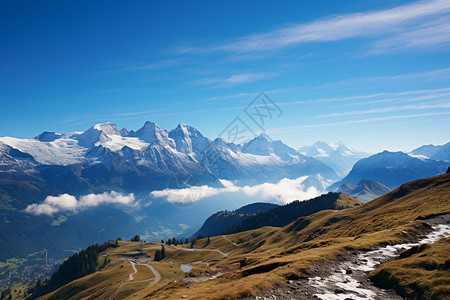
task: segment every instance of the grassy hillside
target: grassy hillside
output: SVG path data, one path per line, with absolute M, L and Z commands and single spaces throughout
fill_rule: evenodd
M 238 209 L 234 211 L 221 211 L 216 213 L 212 215 L 206 220 L 202 226 L 193 236 L 196 237 L 203 236 L 203 237 L 219 235 L 223 233 L 225 229 L 235 224 L 240 223 L 247 218 L 253 215 L 267 211 L 276 207 L 279 205 L 268 203 L 253 203 Z
M 272 209 L 244 219 L 241 223 L 237 223 L 225 229 L 224 233 L 227 234 L 264 227 L 262 226 L 274 226 L 281 227 L 290 223 L 299 217 L 309 215 L 316 212 L 327 209 L 332 209 L 337 210 L 350 208 L 362 205 L 362 202 L 348 195 L 331 192 L 306 201 L 294 201 L 285 205 L 276 207 Z
M 350 250 L 367 250 L 376 245 L 396 244 L 412 238 L 427 228 L 422 220 L 430 216 L 450 212 L 450 174 L 410 182 L 389 193 L 370 202 L 357 207 L 344 210 L 325 210 L 299 218 L 284 227 L 265 227 L 223 236 L 217 236 L 198 240 L 195 247 L 204 251 L 190 251 L 182 247 L 167 247 L 167 257 L 162 261 L 149 263 L 159 269 L 163 279 L 155 285 L 148 287 L 130 284 L 130 290 L 122 295 L 128 299 L 139 299 L 143 297 L 154 299 L 175 299 L 179 298 L 196 299 L 233 299 L 261 295 L 262 291 L 284 283 L 288 280 L 307 277 L 306 273 L 310 266 L 336 258 L 339 253 Z M 70 288 L 82 294 L 91 287 L 96 294 L 100 289 L 106 295 L 111 295 L 117 288 L 114 280 L 108 277 L 102 281 L 111 283 L 111 288 L 104 286 L 90 287 L 85 285 L 91 283 L 88 279 L 82 278 L 56 291 L 54 295 L 66 295 L 63 291 Z M 127 263 L 117 263 L 119 256 L 114 255 L 112 262 L 103 272 L 114 270 Z M 185 277 L 179 269 L 181 264 L 188 264 L 193 267 L 189 276 Z M 158 244 L 140 246 L 152 256 L 155 250 L 162 247 Z M 448 270 L 439 280 L 450 280 Z M 125 248 L 117 248 L 113 251 L 131 250 L 137 245 Z M 343 205 L 351 198 L 342 197 Z M 127 280 L 125 271 L 122 281 Z M 417 259 L 414 254 L 410 259 Z
M 335 258 L 337 254 L 343 251 L 355 249 L 367 250 L 375 245 L 384 244 L 396 244 L 415 236 L 424 226 L 421 220 L 434 215 L 450 212 L 450 174 L 410 182 L 387 194 L 359 207 L 342 211 L 323 211 L 301 218 L 282 228 L 267 227 L 226 236 L 238 245 L 235 249 L 230 251 L 227 257 L 214 266 L 228 271 L 214 281 L 188 285 L 179 284 L 177 289 L 166 290 L 155 296 L 180 298 L 183 294 L 192 299 L 210 298 L 217 299 L 223 298 L 228 299 L 257 295 L 261 289 L 267 289 L 275 285 L 284 283 L 287 279 L 304 277 L 303 271 L 313 264 Z M 206 248 L 230 246 L 222 237 L 214 237 Z M 240 261 L 246 261 L 245 266 L 241 267 Z
M 372 280 L 381 287 L 389 288 L 393 288 L 401 295 L 406 298 L 415 299 L 444 299 L 450 295 L 450 278 L 449 274 L 450 266 L 450 260 L 448 251 L 450 248 L 450 238 L 446 238 L 430 245 L 426 244 L 414 247 L 402 253 L 401 259 L 388 262 L 378 267 L 371 275 Z

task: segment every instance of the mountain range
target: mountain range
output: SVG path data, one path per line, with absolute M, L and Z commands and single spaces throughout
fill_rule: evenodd
M 137 233 L 148 239 L 158 239 L 170 236 L 191 235 L 210 214 L 223 209 L 234 209 L 250 202 L 244 199 L 220 200 L 201 200 L 191 207 L 181 207 L 161 198 L 150 197 L 149 193 L 156 190 L 188 188 L 194 185 L 206 185 L 217 188 L 224 187 L 220 179 L 229 180 L 242 185 L 275 182 L 282 179 L 309 176 L 305 183 L 305 189 L 315 185 L 320 192 L 330 183 L 338 179 L 338 175 L 329 167 L 313 158 L 302 155 L 292 148 L 263 134 L 243 145 L 237 145 L 218 139 L 212 140 L 205 137 L 196 129 L 185 124 L 178 125 L 175 129 L 168 131 L 151 122 L 147 122 L 137 131 L 120 130 L 112 123 L 97 124 L 85 131 L 65 134 L 45 132 L 32 139 L 22 139 L 7 137 L 0 137 L 0 220 L 2 227 L 0 234 L 0 261 L 15 256 L 24 256 L 44 248 L 50 251 L 49 255 L 64 256 L 69 249 L 78 249 L 100 240 L 131 236 Z M 129 201 L 135 206 L 124 205 L 121 201 Z M 95 206 L 96 203 L 105 203 L 110 205 Z
M 369 154 L 364 152 L 358 151 L 347 146 L 341 141 L 335 144 L 318 141 L 315 144 L 298 148 L 299 152 L 307 156 L 312 157 L 320 161 L 334 169 L 341 177 L 347 175 L 357 161 L 361 159 L 369 156 Z
M 392 189 L 407 181 L 444 173 L 448 166 L 448 162 L 425 159 L 425 154 L 445 156 L 448 146 L 434 146 L 433 151 L 423 152 L 413 151 L 420 159 L 401 152 L 393 153 L 386 151 L 372 156 L 346 147 L 343 143 L 331 144 L 319 142 L 312 146 L 295 149 L 262 133 L 247 143 L 240 145 L 229 143 L 219 138 L 212 140 L 202 135 L 200 131 L 186 124 L 180 124 L 169 132 L 152 122 L 147 122 L 137 131 L 124 129 L 118 130 L 117 126 L 111 123 L 98 124 L 82 132 L 66 133 L 44 132 L 32 139 L 21 139 L 10 137 L 0 137 L 0 220 L 2 228 L 0 235 L 0 260 L 16 256 L 24 256 L 44 248 L 50 250 L 50 255 L 67 255 L 65 250 L 79 249 L 97 241 L 140 234 L 147 239 L 159 239 L 171 236 L 190 236 L 213 213 L 224 209 L 232 210 L 254 201 L 237 197 L 226 199 L 201 199 L 186 208 L 175 200 L 151 197 L 150 192 L 171 189 L 188 189 L 194 186 L 208 186 L 212 189 L 223 189 L 225 180 L 243 189 L 259 184 L 274 183 L 287 179 L 305 178 L 300 185 L 303 190 L 314 188 L 317 193 L 322 193 L 331 185 L 330 190 L 335 190 L 345 183 L 357 184 L 364 180 L 374 180 Z M 357 160 L 350 172 L 343 180 L 339 180 Z M 290 195 L 289 202 L 298 199 L 298 195 Z
M 350 183 L 346 183 L 340 186 L 337 191 L 346 194 L 353 196 L 362 201 L 366 202 L 372 200 L 389 192 L 390 190 L 389 188 L 382 184 L 373 180 L 365 179 L 361 181 L 356 185 Z
M 112 123 L 97 124 L 84 132 L 64 134 L 45 132 L 32 139 L 20 139 L 8 137 L 0 138 L 0 155 L 4 168 L 13 169 L 20 173 L 29 174 L 42 179 L 62 192 L 77 195 L 101 191 L 103 186 L 125 192 L 149 191 L 166 187 L 171 178 L 177 174 L 189 174 L 196 177 L 200 184 L 221 185 L 217 179 L 237 180 L 245 184 L 277 181 L 284 178 L 297 178 L 304 175 L 319 175 L 325 180 L 338 180 L 336 172 L 326 165 L 313 158 L 303 155 L 279 141 L 273 141 L 264 133 L 243 145 L 227 143 L 219 138 L 212 140 L 205 137 L 196 129 L 183 123 L 169 132 L 152 122 L 146 122 L 143 127 L 136 131 L 120 130 Z
M 337 189 L 342 185 L 346 183 L 357 184 L 366 179 L 376 181 L 384 185 L 390 189 L 394 189 L 404 183 L 426 177 L 434 176 L 445 173 L 448 167 L 449 163 L 442 161 L 437 161 L 429 159 L 421 159 L 414 157 L 402 152 L 394 152 L 385 151 L 360 160 L 355 164 L 349 174 L 341 180 L 331 185 L 328 189 L 332 191 Z
M 442 145 L 425 145 L 418 148 L 410 152 L 410 155 L 425 159 L 431 159 L 441 161 L 450 162 L 450 141 L 449 143 Z

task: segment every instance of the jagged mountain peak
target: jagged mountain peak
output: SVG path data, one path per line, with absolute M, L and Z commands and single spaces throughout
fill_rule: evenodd
M 184 123 L 180 123 L 176 128 L 172 130 L 168 133 L 168 137 L 175 141 L 175 146 L 177 150 L 186 153 L 201 152 L 208 146 L 209 140 L 205 137 L 195 128 Z
M 175 142 L 169 138 L 169 135 L 167 131 L 156 124 L 150 121 L 146 121 L 140 129 L 135 132 L 130 132 L 128 136 L 132 137 L 136 137 L 143 141 L 147 143 L 157 143 L 163 146 L 169 145 L 174 148 L 175 146 Z
M 357 185 L 353 184 L 349 182 L 341 185 L 338 189 L 339 192 L 348 194 L 357 198 L 362 201 L 369 201 L 387 193 L 391 190 L 384 185 L 374 180 L 368 179 L 362 179 Z
M 285 161 L 290 161 L 298 159 L 304 156 L 295 150 L 295 149 L 288 146 L 279 140 L 272 140 L 267 134 L 263 133 L 261 134 L 242 146 L 243 152 L 255 155 L 268 156 L 275 155 Z
M 122 136 L 126 136 L 130 133 L 129 132 L 125 127 L 123 128 L 119 131 Z
M 120 133 L 117 128 L 116 125 L 110 122 L 105 123 L 97 124 L 93 126 L 84 132 L 80 134 L 75 136 L 75 139 L 78 140 L 79 145 L 84 146 L 82 147 L 90 148 L 94 146 L 100 140 L 104 142 L 112 139 L 108 136 L 116 136 L 114 135 L 120 136 Z
M 258 140 L 264 140 L 270 142 L 274 141 L 264 132 L 262 133 L 258 136 L 255 138 Z
M 273 142 L 273 141 L 267 134 L 263 133 L 261 133 L 261 134 L 243 145 L 244 153 L 247 153 L 257 155 L 268 156 L 274 153 L 273 148 L 272 146 Z
M 327 143 L 322 141 L 318 141 L 312 145 L 298 148 L 298 152 L 303 154 L 314 158 L 324 163 L 329 166 L 334 170 L 341 176 L 345 176 L 351 169 L 356 162 L 361 159 L 369 155 L 366 153 L 355 150 L 349 147 L 341 140 L 337 143 Z
M 110 122 L 105 122 L 107 123 L 102 123 L 94 125 L 92 128 L 96 130 L 100 131 L 108 135 L 120 135 L 120 133 L 118 130 L 116 125 Z
M 192 136 L 199 137 L 203 137 L 203 135 L 195 128 L 191 126 L 184 123 L 180 123 L 177 127 L 169 132 L 169 136 L 170 134 L 175 135 Z

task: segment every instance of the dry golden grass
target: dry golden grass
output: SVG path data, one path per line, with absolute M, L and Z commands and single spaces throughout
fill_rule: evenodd
M 43 299 L 83 299 L 92 296 L 101 299 L 106 299 L 113 294 L 120 286 L 123 281 L 128 281 L 129 275 L 133 270 L 130 263 L 126 261 L 112 260 L 106 267 L 104 270 L 91 274 L 76 280 L 47 295 L 40 298 Z
M 391 244 L 398 243 L 415 235 L 422 223 L 420 220 L 433 215 L 450 212 L 449 193 L 450 195 L 450 174 L 416 181 L 407 184 L 362 206 L 342 211 L 322 211 L 307 217 L 301 218 L 283 228 L 265 228 L 229 235 L 228 238 L 237 243 L 239 247 L 229 252 L 227 257 L 214 265 L 227 272 L 219 278 L 187 287 L 181 285 L 176 288 L 165 290 L 151 297 L 179 298 L 184 295 L 191 299 L 230 299 L 258 295 L 261 289 L 269 288 L 276 283 L 284 283 L 286 279 L 301 276 L 301 271 L 312 264 L 334 258 L 338 252 L 353 249 L 368 249 L 378 244 Z M 229 246 L 225 244 L 222 237 L 214 237 L 206 247 L 224 249 Z M 238 263 L 245 258 L 248 263 L 242 270 Z M 204 240 L 200 240 L 197 245 L 206 244 Z
M 365 203 L 349 195 L 343 194 L 342 193 L 336 202 L 336 206 L 339 207 L 355 207 L 360 206 L 364 204 Z
M 147 267 L 142 265 L 138 265 L 136 264 L 135 266 L 138 272 L 137 273 L 133 275 L 134 281 L 140 281 L 149 279 L 154 278 L 154 275 L 152 271 Z
M 389 288 L 394 288 L 398 293 L 404 297 L 422 299 L 441 299 L 450 298 L 450 257 L 448 252 L 450 248 L 450 237 L 439 241 L 433 244 L 419 247 L 415 247 L 405 253 L 411 254 L 411 255 L 401 259 L 388 262 L 378 267 L 371 275 L 372 279 L 381 286 Z
M 131 242 L 127 242 L 119 241 L 119 247 L 115 248 L 112 248 L 108 249 L 108 252 L 113 253 L 122 253 L 127 252 L 136 251 L 142 247 L 143 243 Z
M 301 271 L 315 263 L 332 259 L 340 252 L 353 249 L 369 249 L 375 245 L 399 243 L 416 235 L 422 224 L 420 220 L 433 215 L 450 212 L 450 174 L 414 181 L 368 203 L 357 205 L 353 197 L 342 195 L 340 201 L 344 204 L 354 203 L 357 207 L 340 211 L 328 210 L 319 212 L 309 216 L 300 218 L 283 228 L 269 227 L 228 235 L 227 239 L 222 236 L 211 237 L 209 244 L 206 238 L 196 242 L 195 248 L 218 249 L 227 254 L 226 257 L 217 252 L 194 252 L 166 247 L 167 258 L 160 262 L 151 263 L 161 274 L 163 279 L 156 285 L 148 288 L 136 286 L 119 295 L 124 298 L 175 299 L 179 298 L 198 299 L 232 299 L 260 295 L 262 290 L 271 288 L 276 284 L 285 283 L 287 279 L 303 276 Z M 101 293 L 111 295 L 116 286 L 120 276 L 119 261 L 111 255 L 112 262 L 105 270 L 78 280 L 60 289 L 59 293 L 65 289 L 76 291 L 76 295 L 97 295 Z M 179 280 L 185 276 L 178 265 L 172 265 L 167 262 L 190 263 L 201 260 L 209 263 L 196 266 L 191 274 L 212 274 L 218 270 L 224 273 L 217 278 L 208 281 L 189 284 Z M 122 247 L 114 250 L 120 252 L 135 251 L 136 245 L 121 243 Z M 92 279 L 103 273 L 103 284 Z M 153 257 L 155 250 L 161 247 L 157 243 L 153 249 L 147 251 Z M 114 271 L 106 276 L 107 270 Z M 241 268 L 241 262 L 245 262 L 245 266 Z M 61 295 L 71 295 L 68 291 Z M 130 272 L 121 274 L 127 277 Z
M 212 251 L 191 251 L 173 248 L 174 247 L 166 247 L 166 257 L 163 262 L 171 261 L 175 263 L 188 264 L 197 261 L 209 261 L 207 262 L 220 261 L 224 256 L 218 252 Z

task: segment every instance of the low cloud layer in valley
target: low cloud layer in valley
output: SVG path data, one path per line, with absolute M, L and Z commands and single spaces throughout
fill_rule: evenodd
M 308 176 L 303 176 L 296 179 L 283 179 L 275 183 L 265 183 L 252 186 L 236 186 L 233 182 L 221 179 L 221 183 L 225 186 L 221 188 L 217 188 L 206 186 L 195 186 L 190 188 L 176 189 L 168 189 L 151 192 L 151 196 L 157 198 L 166 198 L 169 202 L 183 204 L 188 204 L 193 203 L 205 198 L 210 198 L 220 196 L 240 196 L 248 198 L 254 198 L 254 201 L 265 201 L 287 203 L 297 200 L 306 200 L 317 196 L 322 193 L 315 187 L 309 187 L 305 184 L 305 180 L 307 180 Z
M 45 200 L 39 204 L 35 203 L 27 206 L 25 212 L 35 215 L 49 215 L 49 216 L 62 211 L 77 211 L 75 210 L 99 206 L 101 204 L 111 203 L 113 204 L 136 205 L 135 197 L 133 193 L 126 195 L 121 194 L 112 190 L 111 192 L 106 192 L 99 194 L 90 194 L 76 198 L 75 196 L 67 194 L 62 194 L 58 196 L 47 196 Z

